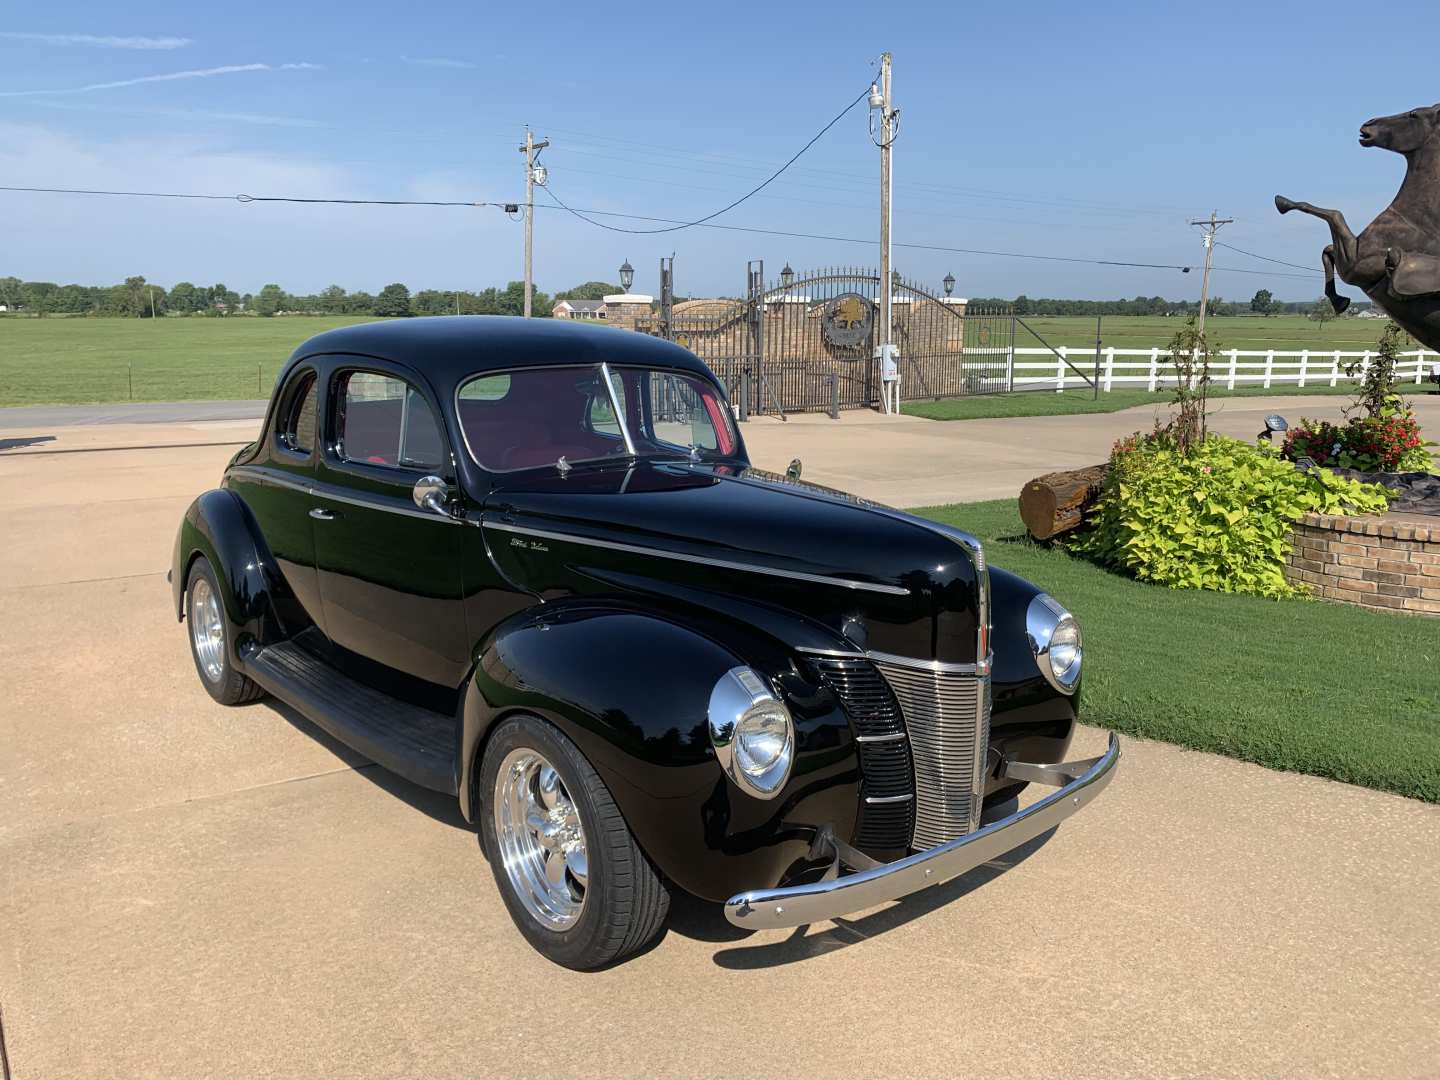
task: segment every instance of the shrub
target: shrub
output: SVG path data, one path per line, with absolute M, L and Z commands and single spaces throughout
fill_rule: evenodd
M 1353 418 L 1343 427 L 1324 421 L 1305 419 L 1287 434 L 1283 454 L 1292 461 L 1308 455 L 1317 465 L 1369 471 L 1425 471 L 1431 467 L 1430 454 L 1426 449 L 1419 425 L 1410 410 L 1402 405 L 1390 408 L 1384 415 Z
M 1336 477 L 1327 472 L 1303 473 L 1272 448 L 1213 435 L 1182 455 L 1172 436 L 1159 432 L 1117 442 L 1095 515 L 1093 528 L 1071 546 L 1102 564 L 1132 572 L 1137 578 L 1177 588 L 1192 588 L 1275 597 L 1305 595 L 1285 580 L 1283 570 L 1291 545 L 1291 527 L 1307 512 L 1335 513 L 1383 511 L 1389 504 L 1385 489 Z

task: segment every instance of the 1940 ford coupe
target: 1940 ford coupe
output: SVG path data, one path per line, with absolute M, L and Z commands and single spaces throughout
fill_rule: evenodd
M 280 374 L 260 435 L 187 510 L 173 551 L 172 590 L 202 684 L 219 703 L 236 704 L 272 694 L 360 753 L 419 785 L 452 794 L 477 830 L 500 892 L 519 930 L 544 956 L 574 969 L 602 966 L 641 949 L 661 932 L 673 888 L 719 903 L 737 927 L 786 928 L 837 917 L 944 882 L 1048 831 L 1101 791 L 1117 769 L 1117 740 L 1097 759 L 1067 763 L 1083 663 L 1079 628 L 1057 600 L 987 562 L 969 534 L 750 464 L 722 384 L 685 348 L 637 333 L 555 322 L 472 316 L 364 324 L 323 333 L 300 346 Z M 1059 788 L 1020 810 L 1015 797 L 1028 782 Z

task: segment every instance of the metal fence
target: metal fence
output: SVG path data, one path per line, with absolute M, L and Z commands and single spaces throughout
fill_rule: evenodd
M 734 299 L 674 302 L 671 260 L 662 260 L 660 314 L 638 322 L 635 329 L 668 338 L 696 352 L 728 386 L 743 415 L 871 407 L 879 404 L 882 375 L 875 351 L 880 342 L 881 282 L 877 272 L 857 267 L 834 267 L 797 276 L 787 265 L 777 279 L 766 281 L 762 262 L 748 264 L 744 296 Z M 904 395 L 936 398 L 1008 391 L 1016 321 L 1008 309 L 967 308 L 965 301 L 939 296 L 917 283 L 895 275 L 890 292 L 893 332 Z

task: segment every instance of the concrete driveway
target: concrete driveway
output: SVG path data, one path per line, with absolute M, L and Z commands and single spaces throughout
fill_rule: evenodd
M 192 496 L 209 485 L 254 424 L 7 430 L 6 436 L 57 436 L 0 454 L 0 1004 L 10 1065 L 16 1080 L 58 1077 L 456 1076 L 999 1075 L 1010 1077 L 1416 1077 L 1440 1075 L 1440 807 L 1131 739 L 1118 778 L 1100 800 L 1045 841 L 904 903 L 799 932 L 740 934 L 705 904 L 680 902 L 661 945 L 618 969 L 583 976 L 548 965 L 513 931 L 474 838 L 449 800 L 413 787 L 358 759 L 282 706 L 216 707 L 199 686 L 163 580 L 176 523 Z M 946 424 L 872 418 L 750 426 L 757 461 L 773 468 L 801 455 L 808 476 L 903 504 L 1013 494 L 1028 476 L 1075 457 L 1098 461 L 1112 438 L 1143 423 L 1113 416 Z M 1098 752 L 1104 733 L 1084 729 L 1076 752 Z

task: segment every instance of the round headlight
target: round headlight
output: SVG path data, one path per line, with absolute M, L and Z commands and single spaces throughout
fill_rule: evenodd
M 780 791 L 789 775 L 794 755 L 793 722 L 787 709 L 758 674 L 748 667 L 737 667 L 729 671 L 718 680 L 711 694 L 708 712 L 709 732 L 719 763 L 734 782 L 749 794 L 762 799 L 772 798 Z
M 1078 624 L 1072 615 L 1050 596 L 1042 593 L 1036 596 L 1029 605 L 1026 617 L 1027 637 L 1038 667 L 1049 683 L 1062 693 L 1073 694 L 1078 686 L 1083 655 L 1082 640 Z

